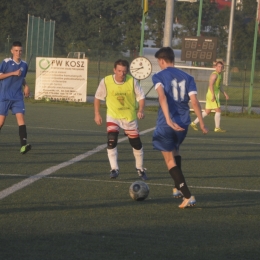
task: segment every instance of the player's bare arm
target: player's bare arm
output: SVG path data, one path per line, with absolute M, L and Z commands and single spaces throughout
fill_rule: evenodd
M 227 101 L 229 98 L 228 94 L 224 91 L 223 86 L 220 86 L 220 87 L 221 94 L 222 92 L 225 97 Z
M 194 94 L 190 96 L 190 100 L 195 113 L 199 120 L 201 130 L 203 133 L 204 134 L 208 133 L 208 129 L 204 124 L 204 123 L 201 111 L 201 107 L 196 94 Z
M 214 85 L 215 82 L 217 78 L 217 75 L 216 74 L 212 74 L 210 77 L 209 84 L 209 88 L 211 92 L 212 96 L 212 97 L 211 101 L 214 102 L 215 100 Z
M 25 78 L 23 82 L 24 90 L 23 88 L 24 94 L 25 97 L 29 97 L 30 93 L 30 89 L 26 82 Z
M 20 76 L 21 74 L 21 70 L 19 69 L 17 70 L 12 72 L 6 73 L 4 73 L 0 74 L 0 80 L 13 76 Z
M 145 99 L 141 99 L 139 102 L 139 108 L 137 114 L 138 119 L 143 119 L 145 116 L 144 111 L 145 103 Z
M 184 129 L 177 124 L 172 121 L 170 117 L 168 105 L 166 97 L 164 93 L 163 87 L 161 86 L 159 86 L 156 90 L 158 94 L 159 100 L 160 105 L 162 109 L 164 115 L 167 123 L 170 127 L 177 131 L 184 131 Z
M 100 107 L 100 100 L 96 98 L 94 98 L 94 115 L 95 113 L 94 117 L 94 121 L 95 121 L 97 125 L 101 125 L 102 123 L 102 118 L 99 111 Z

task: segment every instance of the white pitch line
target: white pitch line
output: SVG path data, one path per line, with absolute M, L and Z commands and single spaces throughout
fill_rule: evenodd
M 80 161 L 104 149 L 107 147 L 107 143 L 102 145 L 98 146 L 92 150 L 78 156 L 70 160 L 57 165 L 49 168 L 45 170 L 18 183 L 13 185 L 10 187 L 0 192 L 0 200 L 27 186 L 38 180 L 42 179 L 42 178 L 47 176 L 62 168 L 63 168 Z M 148 129 L 141 132 L 140 131 L 140 135 L 153 131 L 155 127 Z M 218 188 L 210 187 L 206 187 L 209 189 L 221 189 L 234 190 L 238 190 L 240 189 L 233 189 L 217 187 Z M 118 143 L 122 142 L 128 139 L 125 137 L 118 140 Z M 259 192 L 258 190 L 240 190 L 241 191 L 250 191 Z M 188 139 L 198 139 L 196 138 L 189 138 L 188 136 Z M 198 188 L 195 186 L 191 186 L 189 187 Z M 249 143 L 252 144 L 257 144 L 258 146 L 258 143 Z M 205 187 L 201 187 L 199 188 L 203 188 Z M 159 185 L 161 184 L 156 184 Z
M 28 128 L 37 129 L 51 130 L 64 131 L 70 131 L 85 132 L 93 132 L 106 133 L 106 131 L 102 131 L 90 130 L 86 130 L 74 129 L 58 128 L 43 127 L 27 126 Z M 15 125 L 5 125 L 5 127 L 18 127 Z
M 230 139 L 226 140 L 228 139 L 221 139 L 207 138 L 203 138 L 206 142 L 207 139 L 207 141 L 211 140 L 209 141 L 220 142 L 236 143 L 238 143 L 238 141 L 228 140 Z M 239 141 L 240 144 L 247 144 L 260 145 L 260 143 L 254 142 L 241 142 Z M 197 137 L 186 137 L 186 139 L 195 140 L 200 140 L 201 142 L 202 138 Z
M 60 169 L 80 161 L 104 149 L 107 147 L 107 144 L 103 144 L 98 146 L 92 150 L 89 151 L 85 153 L 75 157 L 70 160 L 51 167 L 35 175 L 31 176 L 28 178 L 18 183 L 11 186 L 11 187 L 7 188 L 0 192 L 0 200 L 27 186 L 51 174 Z M 156 128 L 152 128 L 148 129 L 141 132 L 140 133 L 140 134 L 144 134 L 152 131 Z M 118 140 L 118 143 L 122 142 L 128 139 L 128 137 L 125 137 Z
M 45 176 L 45 178 L 51 179 L 66 180 L 79 181 L 94 182 L 111 183 L 115 184 L 119 183 L 124 184 L 132 184 L 132 181 L 121 181 L 117 179 L 116 181 L 114 180 L 103 180 L 82 178 L 66 177 L 59 177 Z M 190 188 L 198 189 L 202 189 L 221 190 L 234 191 L 247 192 L 251 192 L 260 193 L 260 190 L 256 190 L 242 189 L 226 187 L 219 187 L 201 186 L 197 186 L 189 185 Z M 149 186 L 160 186 L 173 187 L 173 183 L 171 184 L 152 183 L 148 182 Z M 0 176 L 5 176 L 22 177 L 26 177 L 26 175 L 12 174 L 1 174 L 0 172 Z
M 115 182 L 115 180 L 106 180 L 88 179 L 71 178 L 61 177 L 49 177 L 47 178 L 56 179 L 61 179 L 66 180 L 66 179 L 78 181 L 80 180 L 80 181 L 99 182 L 113 183 L 115 184 L 117 183 L 130 184 L 133 182 L 131 181 L 118 181 L 118 178 Z M 201 189 L 225 190 L 232 191 L 251 192 L 260 192 L 260 190 L 256 190 L 240 189 L 235 188 L 219 187 L 198 186 L 193 186 L 189 185 L 190 188 Z M 146 182 L 151 186 L 166 186 L 173 187 L 174 184 L 166 184 L 154 183 Z
M 230 143 L 236 143 L 245 144 L 260 145 L 260 143 L 254 142 L 243 142 L 235 140 L 225 139 L 219 139 L 204 137 L 191 137 L 187 136 L 186 139 L 191 140 L 197 140 L 202 141 L 200 140 L 207 141 L 221 142 Z M 43 127 L 27 126 L 28 128 L 37 129 L 55 130 L 58 131 L 68 131 L 85 132 L 95 132 L 102 133 L 106 134 L 106 131 L 87 130 L 73 129 L 67 129 Z M 5 125 L 6 128 L 6 126 L 11 127 L 18 127 L 15 125 Z M 144 133 L 140 133 L 141 136 Z

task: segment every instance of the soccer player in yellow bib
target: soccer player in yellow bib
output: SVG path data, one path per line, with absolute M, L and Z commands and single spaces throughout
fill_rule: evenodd
M 107 131 L 107 151 L 111 169 L 110 172 L 110 178 L 117 178 L 119 174 L 117 142 L 120 128 L 124 130 L 124 134 L 128 136 L 129 142 L 133 149 L 133 153 L 135 158 L 135 166 L 139 177 L 143 180 L 147 180 L 145 169 L 143 166 L 143 147 L 139 135 L 137 119 L 144 119 L 145 95 L 137 80 L 127 74 L 129 69 L 129 65 L 128 61 L 119 59 L 114 64 L 114 74 L 107 76 L 101 80 L 95 94 L 94 105 L 94 109 L 95 115 L 94 119 L 97 125 L 102 125 L 102 118 L 99 111 L 100 105 L 100 101 L 106 101 L 107 109 L 106 121 Z M 137 112 L 136 110 L 136 102 L 140 103 Z
M 203 118 L 209 114 L 214 108 L 215 112 L 215 118 L 214 116 L 215 123 L 215 127 L 214 131 L 217 132 L 225 132 L 227 131 L 220 128 L 221 112 L 219 97 L 220 92 L 223 93 L 227 101 L 229 97 L 221 85 L 222 76 L 221 74 L 224 66 L 222 62 L 221 61 L 217 61 L 215 66 L 215 70 L 211 75 L 209 81 L 209 85 L 208 90 L 206 96 L 206 104 L 205 109 L 202 113 Z M 198 131 L 197 124 L 200 121 L 197 117 L 190 125 L 194 130 Z

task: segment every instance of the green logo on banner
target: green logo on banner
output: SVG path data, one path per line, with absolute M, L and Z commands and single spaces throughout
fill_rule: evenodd
M 39 61 L 39 65 L 42 70 L 47 70 L 50 66 L 51 64 L 49 60 L 46 59 L 42 59 Z

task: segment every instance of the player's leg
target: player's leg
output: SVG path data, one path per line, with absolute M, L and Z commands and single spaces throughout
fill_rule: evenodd
M 177 185 L 175 183 L 175 188 L 173 188 L 173 197 L 175 198 L 179 198 L 183 197 L 183 196 L 182 192 L 178 189 Z M 179 153 L 174 153 L 174 156 L 175 162 L 178 168 L 181 170 L 181 155 L 180 157 Z
M 6 116 L 8 115 L 9 105 L 10 102 L 4 101 L 0 101 L 0 131 L 3 126 L 5 122 Z
M 212 99 L 212 95 L 210 91 L 208 91 L 206 95 L 206 100 L 205 109 L 202 113 L 202 116 L 203 118 L 207 116 L 207 115 L 212 111 L 210 110 L 216 107 L 216 102 L 213 104 L 211 100 Z M 194 130 L 198 131 L 197 122 L 198 124 L 199 120 L 197 117 L 193 122 L 192 121 L 190 125 Z
M 192 122 L 191 122 L 190 126 L 196 131 L 198 131 L 197 123 L 198 124 L 199 123 L 199 119 L 197 118 Z M 203 118 L 207 116 L 211 111 L 212 110 L 206 109 L 203 111 L 202 112 L 202 116 Z
M 118 157 L 117 145 L 119 132 L 119 127 L 116 123 L 112 122 L 107 122 L 107 153 L 111 169 L 110 172 L 110 178 L 117 178 L 119 174 Z
M 215 114 L 214 118 L 215 122 L 215 127 L 214 131 L 217 132 L 225 132 L 227 131 L 220 128 L 221 114 L 221 108 L 219 107 L 215 109 Z
M 31 145 L 29 144 L 27 144 L 27 132 L 24 117 L 25 110 L 24 101 L 22 100 L 17 100 L 19 101 L 14 101 L 10 106 L 11 111 L 12 109 L 12 113 L 16 115 L 16 118 L 19 129 L 19 136 L 21 145 L 20 152 L 22 154 L 24 154 L 31 150 Z
M 6 116 L 2 115 L 0 115 L 0 132 L 2 127 L 3 127 L 5 120 Z
M 143 161 L 144 155 L 143 146 L 139 135 L 137 119 L 130 122 L 123 120 L 121 120 L 121 126 L 124 130 L 125 135 L 127 135 L 129 140 L 130 145 L 132 146 L 134 158 L 135 158 L 135 167 L 137 171 L 139 177 L 143 180 L 147 180 L 146 170 L 143 165 Z
M 31 145 L 29 144 L 27 144 L 27 132 L 24 118 L 24 114 L 20 113 L 16 113 L 17 124 L 18 124 L 19 129 L 20 145 L 21 143 L 20 153 L 24 154 L 31 150 Z
M 162 151 L 162 154 L 164 158 L 166 164 L 170 174 L 173 179 L 175 183 L 175 187 L 182 192 L 185 198 L 190 198 L 191 194 L 188 188 L 181 170 L 177 165 L 175 161 L 175 159 L 172 152 L 164 151 Z
M 166 164 L 170 174 L 174 181 L 177 188 L 177 189 L 181 191 L 184 197 L 183 201 L 179 206 L 180 208 L 184 208 L 188 206 L 194 206 L 196 202 L 195 197 L 193 196 L 191 196 L 191 194 L 187 185 L 183 174 L 180 168 L 177 166 L 172 152 L 168 152 L 162 151 L 162 154 L 164 158 Z
M 119 132 L 108 132 L 107 135 L 107 152 L 110 165 L 111 168 L 110 173 L 110 178 L 117 178 L 119 174 L 118 159 L 117 144 L 118 140 L 118 136 Z
M 143 159 L 144 155 L 142 143 L 139 135 L 128 135 L 129 142 L 132 147 L 133 151 L 133 154 L 135 158 L 135 166 L 139 177 L 143 180 L 147 180 L 146 170 L 143 166 Z
M 169 127 L 161 127 L 157 126 L 156 130 L 154 131 L 153 138 L 153 145 L 154 149 L 161 151 L 168 169 L 170 174 L 174 181 L 176 189 L 180 190 L 185 198 L 184 197 L 185 207 L 191 205 L 195 205 L 195 198 L 191 195 L 181 170 L 177 165 L 175 158 L 180 159 L 179 154 L 179 148 L 181 144 L 185 138 L 188 130 L 188 126 L 185 127 L 185 131 L 178 132 Z M 181 168 L 180 161 L 179 159 L 178 163 Z M 179 206 L 183 206 L 182 204 Z

